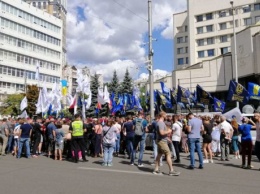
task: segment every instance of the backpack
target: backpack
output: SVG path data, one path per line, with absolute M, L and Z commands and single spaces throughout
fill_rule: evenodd
M 144 134 L 143 119 L 136 119 L 135 126 L 135 135 L 142 136 Z

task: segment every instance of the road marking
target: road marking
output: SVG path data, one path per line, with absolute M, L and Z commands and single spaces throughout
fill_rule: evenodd
M 144 172 L 128 171 L 121 170 L 109 169 L 94 168 L 82 167 L 78 167 L 78 169 L 87 170 L 99 171 L 112 172 L 120 173 L 133 174 L 148 175 L 153 175 L 153 176 L 155 175 L 151 173 L 153 172 L 150 173 Z

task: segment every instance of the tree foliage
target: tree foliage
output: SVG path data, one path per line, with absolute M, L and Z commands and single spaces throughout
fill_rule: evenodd
M 10 94 L 12 95 L 8 95 L 6 99 L 3 102 L 1 106 L 0 111 L 1 115 L 6 115 L 17 116 L 21 114 L 20 108 L 20 104 L 25 95 L 23 94 Z
M 37 85 L 27 85 L 27 92 L 26 94 L 28 102 L 27 112 L 29 116 L 31 116 L 35 115 L 36 109 L 36 105 L 38 100 L 39 92 L 39 87 L 38 89 Z
M 96 74 L 92 77 L 91 78 L 91 85 L 90 87 L 92 95 L 91 105 L 89 109 L 90 110 L 85 111 L 87 112 L 87 116 L 91 117 L 94 116 L 95 116 L 95 112 L 97 104 L 97 101 L 98 89 L 100 85 L 98 78 L 99 78 L 97 74 Z
M 118 94 L 119 89 L 119 85 L 120 85 L 116 70 L 115 70 L 113 74 L 112 80 L 111 81 L 108 85 L 108 90 L 110 94 L 113 93 L 116 95 Z
M 125 75 L 122 83 L 120 88 L 120 92 L 121 94 L 126 93 L 131 94 L 133 91 L 133 87 L 132 78 L 130 76 L 128 69 L 126 69 Z

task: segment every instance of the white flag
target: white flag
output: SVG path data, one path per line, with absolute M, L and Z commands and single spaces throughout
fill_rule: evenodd
M 28 106 L 28 102 L 26 96 L 25 96 L 21 102 L 20 107 L 21 112 L 22 111 Z
M 98 88 L 98 103 L 103 104 L 101 105 L 105 104 L 104 97 L 104 93 L 102 88 Z
M 109 93 L 106 85 L 105 84 L 104 93 L 104 99 L 105 103 L 110 103 Z
M 92 93 L 90 93 L 86 101 L 86 109 L 88 110 L 90 108 L 91 104 L 92 97 Z
M 38 114 L 42 112 L 44 112 L 43 110 L 43 106 L 42 102 L 43 104 L 42 97 L 42 88 L 39 93 L 38 100 L 36 106 L 36 114 Z
M 19 118 L 28 118 L 28 115 L 26 110 L 24 110 L 20 116 L 19 114 Z
M 39 61 L 37 61 L 36 66 L 36 71 L 35 78 L 38 82 L 39 80 L 39 70 L 40 66 L 39 65 Z

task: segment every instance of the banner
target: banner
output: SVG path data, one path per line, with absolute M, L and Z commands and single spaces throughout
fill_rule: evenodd
M 196 88 L 197 100 L 198 102 L 203 104 L 208 105 L 212 104 L 213 99 L 210 93 L 206 91 L 199 85 L 197 85 Z
M 249 101 L 250 96 L 247 90 L 240 84 L 236 82 L 231 80 L 230 82 L 228 94 L 227 100 L 230 101 L 237 101 L 242 103 L 245 104 Z
M 171 102 L 169 98 L 163 94 L 161 92 L 157 91 L 158 96 L 160 100 L 160 102 L 159 100 L 160 105 L 163 105 L 167 108 L 172 108 L 172 106 Z
M 249 82 L 248 85 L 248 90 L 250 97 L 250 99 L 260 100 L 260 85 L 253 83 Z
M 178 85 L 177 98 L 177 102 L 180 102 L 184 104 L 190 104 L 191 102 L 190 103 L 190 98 L 191 94 L 189 90 L 182 87 Z
M 222 101 L 217 99 L 217 98 L 214 97 L 214 111 L 217 112 L 223 112 L 225 109 L 225 104 L 226 106 L 225 102 Z

